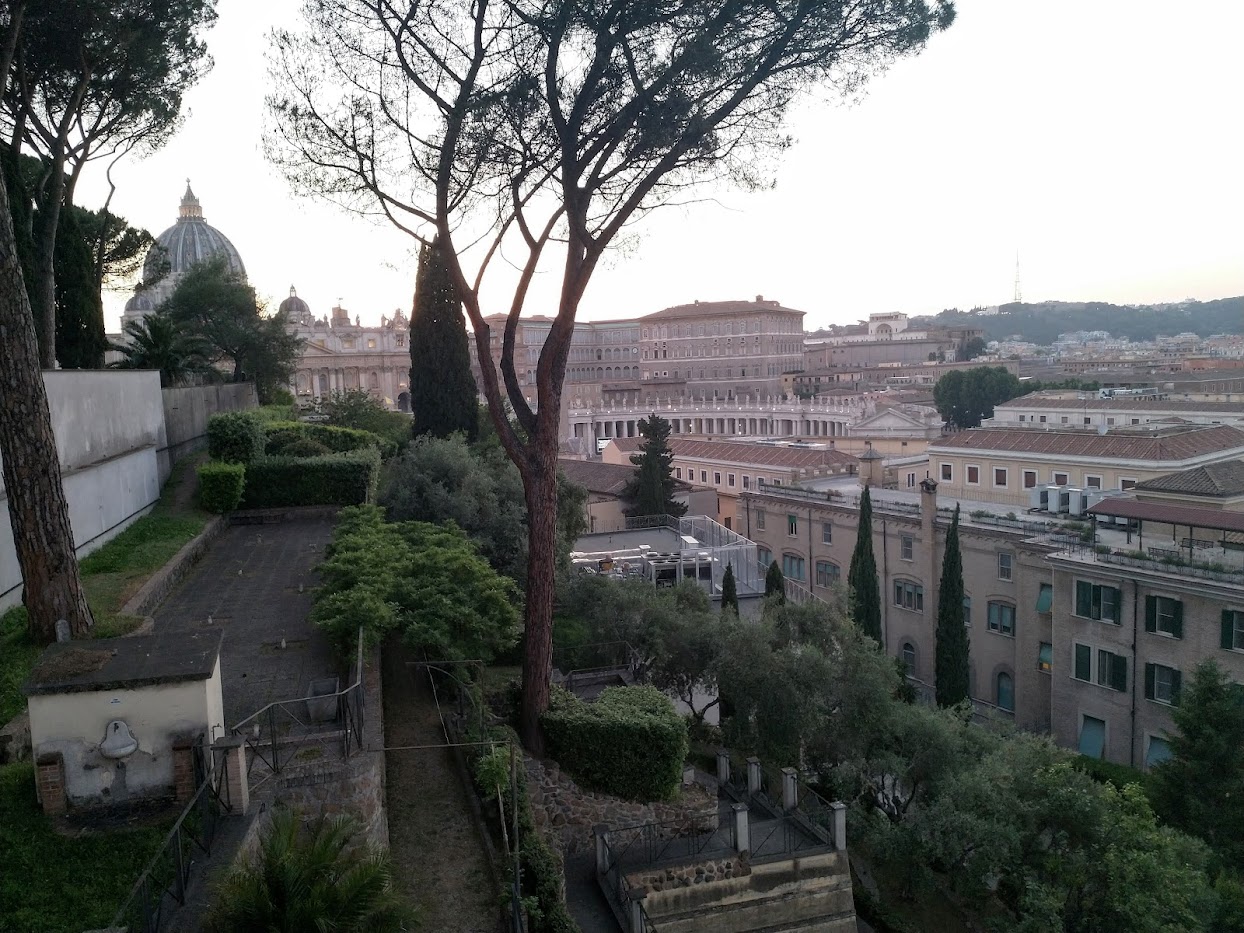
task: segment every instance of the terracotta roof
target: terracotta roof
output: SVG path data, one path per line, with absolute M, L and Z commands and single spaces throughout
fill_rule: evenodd
M 1216 412 L 1244 414 L 1244 402 L 1211 402 L 1188 400 L 1130 398 L 1100 399 L 1050 398 L 1034 393 L 996 405 L 995 409 L 1018 409 L 1041 408 L 1082 410 L 1161 411 L 1170 411 L 1192 413 L 1207 413 Z
M 781 306 L 777 301 L 767 301 L 762 299 L 750 301 L 726 301 L 704 302 L 674 306 L 646 315 L 640 319 L 685 317 L 729 313 L 769 311 L 777 311 L 800 314 L 805 313 Z
M 1121 517 L 1179 525 L 1211 530 L 1232 531 L 1244 531 L 1244 512 L 1238 512 L 1161 503 L 1150 501 L 1143 501 L 1128 497 L 1109 497 L 1088 508 L 1089 514 Z
M 1179 462 L 1186 459 L 1244 448 L 1244 432 L 1232 425 L 1179 427 L 1150 432 L 1118 431 L 1101 434 L 1089 431 L 1078 432 L 1042 430 L 1035 428 L 977 428 L 957 433 L 929 446 L 930 453 L 964 450 L 1036 453 L 1073 457 Z
M 628 482 L 634 474 L 636 467 L 629 465 L 605 463 L 601 462 L 559 458 L 558 469 L 573 483 L 586 489 L 590 492 L 615 496 L 620 495 Z
M 1228 497 L 1244 494 L 1244 460 L 1231 460 L 1164 475 L 1138 483 L 1136 489 L 1140 491 L 1166 492 L 1197 496 L 1216 497 Z
M 837 450 L 770 446 L 758 444 L 688 439 L 671 436 L 668 441 L 674 456 L 789 469 L 845 468 L 858 462 L 855 457 Z M 615 438 L 614 442 L 621 451 L 629 453 L 638 450 L 644 438 Z

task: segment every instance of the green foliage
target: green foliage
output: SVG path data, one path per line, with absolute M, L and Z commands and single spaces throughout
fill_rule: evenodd
M 335 391 L 321 403 L 321 411 L 327 418 L 330 426 L 366 431 L 381 439 L 382 454 L 387 458 L 404 448 L 410 438 L 411 420 L 410 415 L 400 412 L 387 410 L 379 399 L 364 390 L 353 389 L 344 391 Z
M 982 420 L 993 416 L 995 406 L 1020 396 L 1032 390 L 1003 367 L 982 366 L 964 370 L 958 370 L 944 375 L 934 387 L 934 400 L 939 413 L 948 424 L 959 429 L 978 427 Z
M 452 525 L 438 526 L 420 522 L 385 523 L 378 507 L 343 509 L 327 560 L 320 566 L 324 583 L 312 613 L 312 621 L 328 630 L 341 647 L 348 649 L 360 624 L 373 644 L 389 631 L 398 630 L 408 645 L 441 658 L 489 660 L 514 646 L 520 633 L 514 584 L 491 569 L 462 532 Z
M 771 562 L 766 573 L 764 594 L 766 598 L 774 597 L 780 602 L 785 602 L 785 585 L 784 576 L 781 568 L 776 559 Z
M 477 391 L 472 374 L 462 305 L 450 272 L 445 263 L 438 239 L 421 250 L 410 329 L 411 376 L 410 381 L 414 436 L 428 435 L 444 438 L 459 432 L 472 442 L 478 437 Z
M 1150 778 L 1142 771 L 1125 765 L 1083 755 L 1076 755 L 1071 760 L 1072 765 L 1076 770 L 1084 773 L 1099 783 L 1112 785 L 1118 790 L 1122 790 L 1130 784 L 1135 784 L 1147 791 Z
M 28 637 L 26 609 L 17 605 L 0 615 L 0 724 L 4 724 L 27 707 L 21 689 L 43 649 Z
M 262 457 L 265 452 L 265 432 L 260 419 L 251 411 L 217 413 L 208 419 L 207 429 L 209 455 L 215 460 L 247 464 Z
M 258 407 L 251 412 L 266 426 L 274 422 L 297 422 L 299 415 L 297 407 L 290 401 L 288 402 L 276 402 Z
M 242 463 L 210 462 L 198 467 L 199 489 L 200 503 L 205 510 L 218 514 L 230 512 L 237 508 L 241 500 L 245 483 L 246 466 Z
M 474 774 L 477 785 L 487 799 L 495 799 L 498 793 L 505 795 L 509 787 L 510 779 L 510 752 L 506 746 L 495 746 L 475 760 L 474 767 Z
M 856 625 L 879 645 L 881 644 L 881 598 L 872 538 L 872 512 L 870 489 L 865 485 L 860 501 L 856 544 L 853 553 L 848 575 L 848 589 L 850 596 L 850 613 Z
M 287 421 L 273 421 L 265 424 L 265 452 L 270 455 L 299 456 L 287 450 L 289 445 L 304 441 L 313 441 L 326 448 L 328 452 L 342 453 L 373 448 L 381 450 L 382 456 L 395 449 L 371 432 L 359 429 L 307 422 Z
M 70 834 L 58 832 L 52 820 L 43 814 L 36 800 L 34 766 L 30 761 L 0 766 L 0 849 L 4 854 L 4 867 L 0 874 L 0 931 L 7 933 L 56 933 L 106 927 L 148 862 L 158 850 L 171 823 L 170 818 L 142 828 Z
M 78 218 L 79 211 L 62 209 L 57 227 L 55 247 L 56 357 L 63 369 L 89 369 L 102 368 L 108 343 L 105 332 L 100 284 L 95 277 L 95 258 Z
M 971 337 L 959 349 L 957 356 L 957 361 L 970 361 L 985 354 L 987 349 L 985 340 L 980 337 Z
M 687 727 L 667 697 L 653 687 L 614 687 L 605 689 L 594 703 L 585 703 L 567 691 L 555 689 L 548 709 L 541 719 L 551 756 L 581 785 L 629 799 L 644 801 L 667 799 L 677 791 L 688 746 Z
M 728 563 L 723 574 L 722 584 L 721 607 L 723 614 L 732 611 L 736 617 L 739 612 L 739 606 L 736 583 L 732 565 Z
M 360 505 L 374 501 L 379 478 L 380 454 L 374 448 L 352 452 L 304 458 L 280 456 L 259 458 L 247 465 L 243 507 L 250 509 L 319 505 Z
M 963 570 L 959 539 L 959 508 L 957 504 L 951 526 L 946 538 L 939 594 L 936 636 L 935 673 L 936 702 L 942 707 L 955 706 L 970 698 L 969 643 L 964 617 L 964 597 Z
M 1177 731 L 1168 737 L 1173 757 L 1154 768 L 1150 776 L 1154 805 L 1168 822 L 1206 840 L 1215 853 L 1238 872 L 1244 871 L 1244 690 L 1211 660 L 1200 663 L 1182 686 L 1179 705 L 1171 711 Z
M 125 369 L 154 369 L 160 371 L 161 387 L 169 387 L 184 384 L 197 374 L 218 375 L 209 363 L 210 347 L 201 337 L 187 332 L 166 314 L 155 312 L 140 320 L 127 322 L 124 327 L 124 340 L 111 344 L 109 348 L 122 353 L 122 359 L 110 365 Z
M 333 453 L 330 448 L 316 440 L 304 438 L 293 441 L 280 449 L 280 456 L 301 458 L 321 456 Z
M 275 930 L 331 930 L 340 933 L 399 933 L 412 927 L 414 915 L 393 886 L 393 867 L 386 852 L 359 844 L 360 829 L 352 819 L 342 816 L 320 818 L 305 825 L 296 812 L 278 807 L 261 837 L 259 853 L 228 873 L 219 887 L 209 920 L 209 928 L 220 933 L 268 933 Z
M 673 476 L 673 455 L 668 442 L 671 429 L 668 421 L 654 414 L 638 422 L 638 430 L 645 440 L 639 452 L 631 456 L 631 462 L 638 468 L 622 493 L 622 498 L 628 503 L 624 511 L 628 516 L 667 515 L 679 518 L 686 513 L 687 506 L 675 500 L 678 485 Z

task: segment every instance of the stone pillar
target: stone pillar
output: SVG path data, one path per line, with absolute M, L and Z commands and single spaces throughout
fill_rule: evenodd
M 609 825 L 601 822 L 593 827 L 595 846 L 595 863 L 597 873 L 603 875 L 608 869 L 608 858 L 607 845 L 609 829 Z
M 63 814 L 67 809 L 63 757 L 60 752 L 52 752 L 39 755 L 36 761 L 36 772 L 37 792 L 44 814 Z
M 243 736 L 231 735 L 220 740 L 213 746 L 213 750 L 223 753 L 226 757 L 225 767 L 227 799 L 233 814 L 244 815 L 249 811 L 249 785 L 247 769 L 247 748 Z
M 749 795 L 753 795 L 759 793 L 761 789 L 761 761 L 756 757 L 749 757 L 747 760 L 747 768 L 748 790 Z
M 647 894 L 647 888 L 640 887 L 628 890 L 629 913 L 628 920 L 630 933 L 646 933 L 643 904 Z
M 718 750 L 716 755 L 717 767 L 717 778 L 720 785 L 726 785 L 729 781 L 729 754 L 728 750 L 723 748 Z
M 793 810 L 798 806 L 798 778 L 796 769 L 790 767 L 782 768 L 782 791 L 783 809 L 788 811 Z
M 833 812 L 833 843 L 835 850 L 845 852 L 847 847 L 846 830 L 846 805 L 839 801 L 835 801 L 830 805 Z
M 180 738 L 175 741 L 172 748 L 174 779 L 174 787 L 176 798 L 179 803 L 185 803 L 192 797 L 196 790 L 194 773 L 193 752 L 194 745 L 192 738 Z
M 741 854 L 750 853 L 749 820 L 748 805 L 739 803 L 732 806 L 735 822 L 735 834 L 736 850 Z

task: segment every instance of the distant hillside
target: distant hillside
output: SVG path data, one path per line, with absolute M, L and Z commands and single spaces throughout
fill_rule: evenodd
M 1131 340 L 1142 341 L 1188 332 L 1204 336 L 1225 333 L 1244 333 L 1244 296 L 1201 302 L 1140 306 L 1122 306 L 1101 302 L 1049 302 L 1037 304 L 1013 303 L 1000 306 L 998 315 L 987 315 L 950 309 L 935 316 L 912 318 L 912 326 L 969 327 L 984 329 L 986 341 L 1014 337 L 1041 345 L 1051 345 L 1062 332 L 1105 330 L 1116 336 L 1125 336 Z

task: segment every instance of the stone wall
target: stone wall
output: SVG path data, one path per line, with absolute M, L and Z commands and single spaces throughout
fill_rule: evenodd
M 751 868 L 745 854 L 737 854 L 691 864 L 648 869 L 626 875 L 629 890 L 642 887 L 654 892 L 712 882 L 750 874 Z
M 717 826 L 717 800 L 698 784 L 682 788 L 677 799 L 668 802 L 636 803 L 606 794 L 584 791 L 552 761 L 544 762 L 524 755 L 527 778 L 527 789 L 537 827 L 545 831 L 553 841 L 559 841 L 565 854 L 575 854 L 594 851 L 593 827 L 602 823 L 618 828 L 650 823 L 695 821 L 700 828 L 707 830 Z
M 207 447 L 207 422 L 210 416 L 219 412 L 240 410 L 257 407 L 258 402 L 253 383 L 244 383 L 164 388 L 161 392 L 166 438 L 165 444 L 159 452 L 159 466 L 161 483 L 167 478 L 173 465 L 182 457 Z

